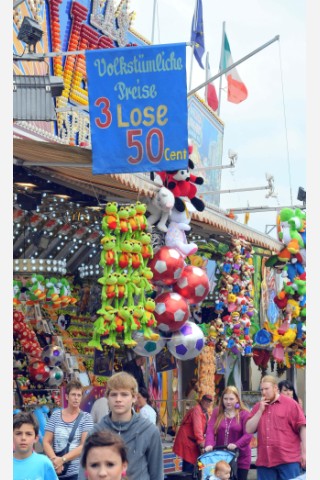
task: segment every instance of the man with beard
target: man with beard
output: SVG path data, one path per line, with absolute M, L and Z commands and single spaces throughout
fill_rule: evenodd
M 257 451 L 257 459 L 256 463 L 258 476 L 258 480 L 289 480 L 296 477 L 302 473 L 301 468 L 305 469 L 306 465 L 306 419 L 298 403 L 293 399 L 280 394 L 278 388 L 276 379 L 268 375 L 262 378 L 260 387 L 262 396 L 261 401 L 255 404 L 246 423 L 246 429 L 247 433 L 257 433 L 258 446 Z

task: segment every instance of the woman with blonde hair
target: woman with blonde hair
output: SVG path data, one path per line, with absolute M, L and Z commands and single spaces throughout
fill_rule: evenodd
M 251 451 L 250 442 L 252 438 L 252 434 L 246 433 L 245 425 L 250 413 L 241 400 L 238 390 L 235 386 L 228 386 L 223 391 L 217 407 L 213 411 L 207 427 L 205 445 L 205 451 L 211 451 L 214 446 L 225 446 L 232 451 L 239 449 L 237 480 L 247 480 L 248 472 L 250 468 L 251 460 Z

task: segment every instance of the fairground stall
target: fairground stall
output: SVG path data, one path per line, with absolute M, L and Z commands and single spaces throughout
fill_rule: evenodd
M 193 403 L 186 400 L 186 388 L 193 378 L 197 379 L 200 394 L 207 393 L 217 397 L 225 384 L 234 384 L 247 395 L 247 403 L 252 404 L 251 368 L 253 363 L 261 370 L 277 368 L 280 374 L 294 365 L 303 368 L 305 364 L 305 243 L 306 219 L 303 211 L 279 211 L 279 240 L 274 239 L 239 223 L 218 207 L 220 195 L 214 194 L 204 203 L 201 188 L 219 189 L 221 169 L 201 170 L 201 166 L 222 166 L 223 123 L 201 98 L 194 94 L 185 105 L 188 123 L 188 142 L 181 148 L 163 149 L 161 157 L 184 162 L 169 172 L 158 164 L 162 135 L 168 135 L 162 128 L 150 130 L 145 139 L 149 157 L 155 162 L 149 171 L 133 169 L 120 171 L 112 153 L 118 147 L 114 138 L 102 145 L 114 170 L 98 174 L 96 170 L 93 127 L 89 112 L 88 82 L 85 52 L 129 47 L 130 52 L 149 43 L 131 28 L 132 16 L 126 1 L 120 1 L 115 9 L 114 2 L 74 1 L 21 2 L 14 10 L 14 134 L 13 145 L 14 167 L 13 325 L 14 345 L 14 409 L 33 409 L 40 421 L 40 446 L 46 420 L 53 409 L 62 407 L 64 384 L 73 377 L 79 378 L 84 388 L 83 410 L 90 411 L 93 401 L 104 394 L 107 379 L 136 354 L 146 356 L 145 380 L 159 416 L 159 427 L 162 431 L 166 472 L 180 470 L 180 460 L 171 452 L 172 438 L 186 410 Z M 142 142 L 130 129 L 134 159 L 138 154 Z M 118 113 L 124 123 L 126 109 L 119 104 Z M 133 112 L 129 122 L 139 123 L 139 112 Z M 31 45 L 27 44 L 31 26 L 33 34 Z M 163 115 L 158 111 L 159 124 Z M 51 51 L 52 56 L 40 56 Z

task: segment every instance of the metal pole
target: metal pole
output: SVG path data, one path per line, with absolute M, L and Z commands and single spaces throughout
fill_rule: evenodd
M 199 192 L 201 195 L 206 194 L 213 194 L 230 193 L 237 192 L 252 191 L 269 189 L 269 186 L 265 186 L 263 187 L 257 187 L 247 188 L 228 190 L 216 190 L 204 191 L 206 192 L 199 191 Z
M 194 170 L 199 171 L 197 170 L 205 171 L 212 170 L 216 170 L 230 168 L 235 168 L 235 165 L 233 164 L 228 164 L 230 165 L 213 166 L 203 167 L 199 166 L 195 166 Z
M 51 167 L 72 168 L 90 168 L 92 167 L 92 163 L 80 163 L 64 162 L 66 163 L 60 162 L 56 162 L 44 161 L 40 162 L 32 161 L 28 161 L 17 159 L 18 160 L 13 162 L 15 163 L 13 164 L 28 167 L 34 166 L 45 167 Z M 91 152 L 91 149 L 87 149 L 87 150 Z M 78 146 L 79 150 L 82 148 Z
M 225 26 L 225 20 L 222 25 L 222 34 L 221 49 L 220 58 L 219 69 L 219 73 L 221 70 L 221 66 L 222 58 L 224 50 L 224 44 Z M 219 89 L 218 106 L 217 115 L 220 116 L 220 109 L 221 99 L 222 81 L 222 76 L 220 76 L 219 83 Z
M 80 51 L 60 52 L 48 52 L 41 54 L 25 54 L 21 56 L 17 55 L 13 55 L 13 60 L 16 61 L 42 61 L 46 59 L 44 58 L 53 58 L 61 56 L 80 55 L 80 54 L 85 55 L 86 51 L 87 50 L 78 50 Z
M 37 53 L 31 54 L 17 55 L 13 55 L 13 61 L 43 61 L 47 58 L 53 58 L 62 56 L 79 55 L 85 55 L 87 50 L 77 50 L 79 51 L 53 52 L 48 52 L 41 54 L 35 54 Z M 194 42 L 185 42 L 186 47 L 187 46 L 194 46 Z
M 155 24 L 156 11 L 157 1 L 158 0 L 154 0 L 153 9 L 153 16 L 152 29 L 151 42 L 153 45 L 154 41 Z
M 234 68 L 260 51 L 281 38 L 278 34 L 271 40 L 266 43 L 260 47 L 256 49 L 241 59 L 237 61 L 214 76 L 210 78 L 205 82 L 199 85 L 195 88 L 189 91 L 189 92 L 186 97 L 189 97 L 205 86 L 206 84 L 211 83 L 215 80 Z
M 192 50 L 191 59 L 190 70 L 189 85 L 189 89 L 191 88 L 192 82 L 192 78 L 193 62 L 195 46 L 195 44 L 196 43 L 192 42 Z M 196 0 L 195 5 L 194 13 L 193 18 L 192 28 L 192 32 L 194 31 L 197 24 L 197 8 L 198 0 Z
M 191 87 L 192 81 L 192 77 L 193 61 L 195 45 L 193 43 L 192 48 L 192 52 L 190 68 L 189 85 L 189 90 Z
M 231 208 L 228 210 L 232 210 L 233 213 L 244 213 L 248 212 L 249 213 L 256 212 L 275 211 L 279 211 L 285 208 L 296 209 L 296 208 L 300 208 L 301 210 L 301 206 L 295 206 L 289 205 L 291 206 L 277 206 L 273 207 L 263 206 L 251 207 L 235 208 Z
M 207 52 L 206 57 L 206 66 L 205 75 L 206 81 L 208 80 L 209 76 L 209 52 Z M 208 84 L 206 84 L 205 89 L 205 99 L 207 103 L 208 97 Z

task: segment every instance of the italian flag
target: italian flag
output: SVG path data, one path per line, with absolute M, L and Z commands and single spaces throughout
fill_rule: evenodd
M 235 67 L 226 73 L 226 77 L 228 84 L 228 91 L 227 100 L 231 102 L 236 104 L 240 103 L 247 98 L 248 94 L 247 88 L 242 81 Z M 220 71 L 228 67 L 234 63 L 231 53 L 229 44 L 226 33 L 224 31 L 223 50 L 220 65 Z

